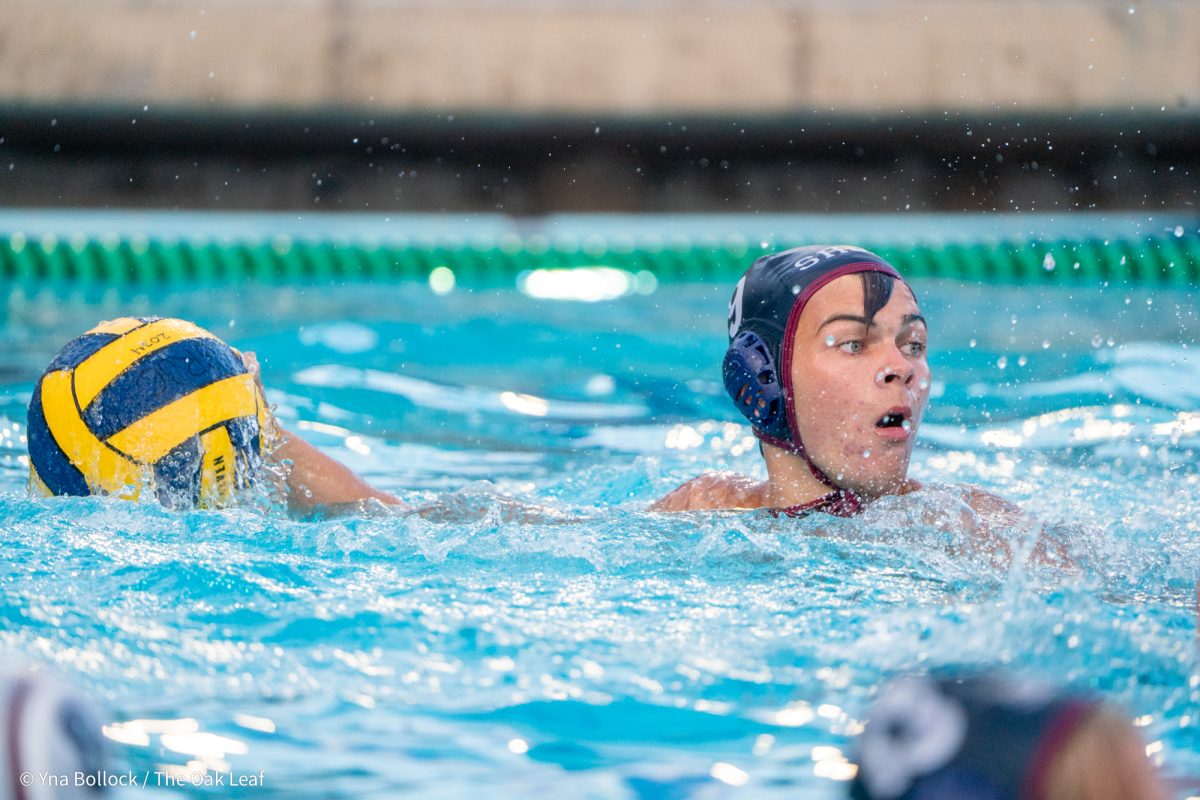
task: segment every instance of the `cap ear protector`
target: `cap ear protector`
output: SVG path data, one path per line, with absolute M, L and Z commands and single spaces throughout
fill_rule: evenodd
M 743 331 L 735 336 L 725 354 L 722 370 L 725 388 L 739 410 L 757 430 L 778 438 L 785 438 L 790 435 L 785 410 L 783 387 L 769 346 L 759 335 L 751 331 Z

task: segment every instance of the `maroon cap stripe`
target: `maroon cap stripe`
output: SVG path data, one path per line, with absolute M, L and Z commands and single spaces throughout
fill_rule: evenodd
M 1093 701 L 1079 701 L 1070 703 L 1055 715 L 1039 739 L 1031 762 L 1023 778 L 1020 793 L 1020 800 L 1043 800 L 1045 793 L 1045 783 L 1050 766 L 1083 721 L 1099 704 Z

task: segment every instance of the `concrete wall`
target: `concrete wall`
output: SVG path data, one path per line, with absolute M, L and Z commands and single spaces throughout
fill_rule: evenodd
M 0 104 L 166 105 L 185 108 L 371 108 L 383 111 L 454 111 L 648 113 L 772 113 L 813 110 L 847 113 L 914 113 L 937 109 L 1010 112 L 1197 108 L 1200 103 L 1200 2 L 1189 0 L 978 0 L 673 2 L 436 2 L 429 0 L 6 0 L 0 19 Z

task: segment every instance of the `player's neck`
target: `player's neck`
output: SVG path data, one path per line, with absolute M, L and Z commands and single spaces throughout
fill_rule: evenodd
M 799 455 L 764 443 L 763 452 L 768 474 L 768 481 L 763 496 L 765 506 L 773 508 L 788 508 L 802 505 L 818 499 L 830 493 L 833 489 L 816 478 L 806 460 Z

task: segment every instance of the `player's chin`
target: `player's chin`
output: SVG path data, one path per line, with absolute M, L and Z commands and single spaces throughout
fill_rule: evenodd
M 897 448 L 889 452 L 872 453 L 870 458 L 863 459 L 864 463 L 847 470 L 839 484 L 866 498 L 874 498 L 899 493 L 906 483 L 910 456 L 908 451 Z

